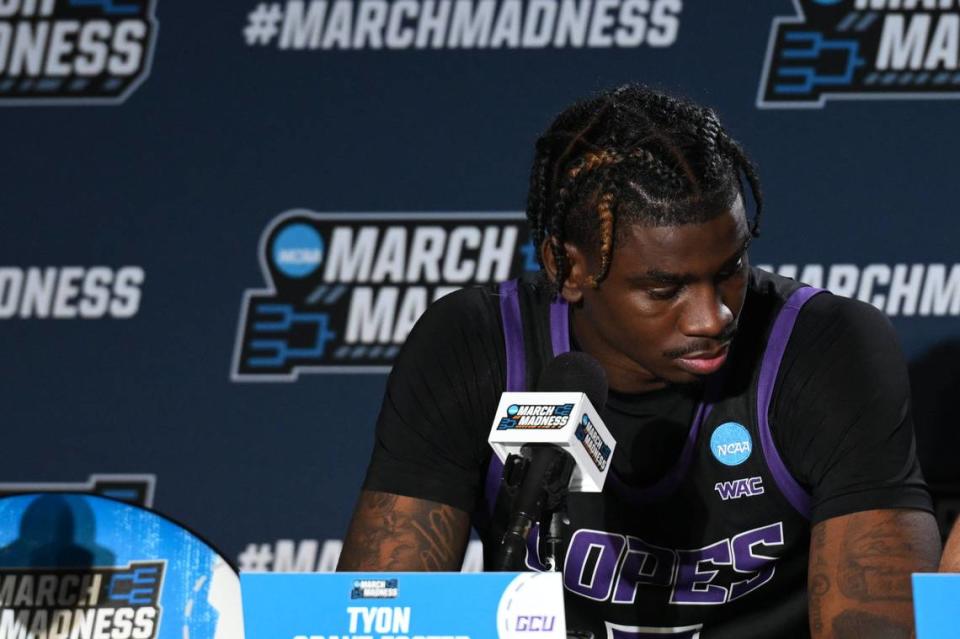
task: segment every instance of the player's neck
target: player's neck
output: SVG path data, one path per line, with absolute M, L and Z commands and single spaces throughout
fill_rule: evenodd
M 572 346 L 596 358 L 606 372 L 609 387 L 623 394 L 640 394 L 662 389 L 668 386 L 668 382 L 658 377 L 632 360 L 608 343 L 576 312 L 572 312 L 570 322 Z

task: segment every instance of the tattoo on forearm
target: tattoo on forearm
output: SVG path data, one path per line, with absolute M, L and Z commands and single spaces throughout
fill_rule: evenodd
M 452 510 L 448 507 L 441 507 L 427 513 L 426 522 L 414 521 L 410 522 L 416 531 L 421 542 L 419 554 L 424 569 L 436 571 L 448 569 L 450 565 L 456 561 L 456 550 L 450 545 L 456 536 L 454 530 L 454 516 Z
M 909 624 L 905 625 L 899 624 L 887 617 L 856 610 L 847 610 L 835 617 L 832 625 L 835 635 L 842 638 L 851 637 L 877 639 L 910 639 L 912 632 Z
M 823 556 L 823 551 L 826 544 L 826 531 L 824 525 L 816 525 L 811 532 L 811 553 L 810 557 L 808 590 L 809 594 L 809 612 L 811 628 L 814 632 L 819 633 L 823 631 L 823 600 L 831 588 L 831 582 L 828 573 L 827 563 Z
M 808 584 L 810 631 L 815 638 L 856 639 L 865 637 L 881 639 L 906 639 L 912 636 L 913 613 L 912 608 L 911 573 L 934 570 L 939 552 L 939 541 L 934 520 L 928 513 L 911 509 L 891 510 L 865 511 L 818 523 L 811 530 Z
M 852 599 L 865 602 L 882 600 L 911 601 L 911 590 L 910 573 L 917 569 L 917 563 L 924 555 L 911 541 L 924 538 L 910 529 L 916 525 L 916 519 L 910 511 L 892 511 L 879 522 L 873 521 L 869 526 L 853 523 L 847 527 L 844 535 L 842 555 L 844 559 L 839 567 L 839 586 L 844 595 Z
M 368 492 L 362 496 L 355 513 L 339 563 L 338 570 L 360 571 L 365 570 L 416 570 L 433 571 L 458 569 L 468 530 L 466 514 L 449 506 L 424 500 L 406 499 L 386 493 Z
M 823 630 L 822 598 L 830 591 L 830 580 L 824 574 L 817 574 L 812 577 L 810 583 L 809 592 L 810 620 L 812 629 L 818 632 Z

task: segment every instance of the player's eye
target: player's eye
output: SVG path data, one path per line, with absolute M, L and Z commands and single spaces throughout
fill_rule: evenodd
M 647 290 L 647 294 L 651 299 L 658 300 L 667 300 L 675 298 L 680 291 L 680 287 L 674 286 L 669 287 L 657 288 Z
M 735 264 L 729 266 L 718 273 L 718 279 L 722 281 L 731 278 L 740 272 L 744 266 L 744 258 L 741 256 Z

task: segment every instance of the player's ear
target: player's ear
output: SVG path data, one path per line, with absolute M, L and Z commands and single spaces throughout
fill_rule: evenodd
M 588 285 L 587 280 L 588 265 L 585 253 L 573 244 L 564 242 L 564 247 L 568 265 L 568 271 L 564 283 L 558 283 L 560 294 L 569 304 L 576 304 L 581 301 L 583 294 L 583 288 Z M 557 267 L 553 247 L 556 240 L 551 236 L 547 236 L 540 247 L 542 260 L 546 271 L 551 281 L 557 282 Z

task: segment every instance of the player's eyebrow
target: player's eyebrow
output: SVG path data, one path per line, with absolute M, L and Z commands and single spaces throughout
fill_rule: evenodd
M 666 286 L 673 285 L 683 285 L 695 281 L 697 277 L 688 273 L 673 273 L 656 269 L 651 269 L 640 275 L 629 278 L 633 282 L 648 285 L 662 285 Z
M 680 286 L 694 282 L 698 279 L 696 275 L 689 273 L 675 273 L 653 268 L 643 273 L 627 278 L 632 285 L 659 286 Z M 718 271 L 722 271 L 736 263 L 745 253 L 752 239 L 752 235 L 746 235 L 739 249 L 727 259 L 723 263 Z

